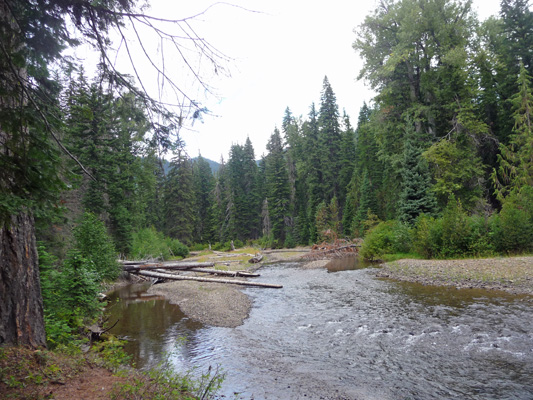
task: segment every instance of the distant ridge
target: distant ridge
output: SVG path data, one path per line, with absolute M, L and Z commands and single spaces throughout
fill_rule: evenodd
M 218 171 L 220 167 L 219 163 L 209 159 L 203 157 L 208 163 L 211 169 L 213 174 L 214 174 Z M 163 159 L 162 162 L 163 168 L 165 175 L 168 175 L 171 165 L 170 166 L 170 161 Z M 191 160 L 195 161 L 199 158 L 197 157 L 196 157 Z
M 204 160 L 208 162 L 210 166 L 213 173 L 214 174 L 219 171 L 220 165 L 219 163 L 204 157 L 202 157 Z M 199 158 L 198 157 L 196 157 L 192 159 L 195 161 Z

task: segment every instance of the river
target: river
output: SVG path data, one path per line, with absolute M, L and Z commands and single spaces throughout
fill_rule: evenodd
M 109 309 L 110 321 L 121 319 L 112 332 L 131 339 L 126 348 L 139 368 L 155 367 L 166 356 L 178 371 L 185 372 L 197 367 L 199 372 L 218 365 L 226 374 L 221 394 L 224 398 L 263 399 L 377 399 L 381 400 L 472 399 L 480 400 L 533 399 L 533 298 L 479 290 L 461 290 L 397 282 L 375 278 L 373 269 L 357 267 L 306 270 L 292 262 L 262 267 L 258 280 L 283 283 L 284 289 L 245 288 L 253 303 L 251 314 L 243 325 L 233 329 L 202 326 L 183 315 L 177 306 L 144 293 L 146 286 L 133 285 L 115 292 L 115 301 Z

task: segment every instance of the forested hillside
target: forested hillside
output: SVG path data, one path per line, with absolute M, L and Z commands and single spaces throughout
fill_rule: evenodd
M 533 146 L 530 122 L 531 92 L 533 16 L 526 1 L 502 1 L 500 17 L 478 22 L 469 2 L 439 1 L 384 1 L 355 31 L 354 50 L 364 59 L 364 67 L 359 74 L 378 94 L 372 102 L 363 106 L 355 122 L 338 106 L 334 90 L 325 76 L 319 104 L 310 104 L 308 116 L 293 116 L 289 105 L 267 144 L 267 153 L 258 161 L 251 140 L 232 146 L 215 174 L 204 157 L 190 158 L 180 141 L 168 147 L 169 166 L 154 147 L 145 108 L 130 92 L 119 91 L 107 82 L 103 71 L 90 82 L 82 70 L 68 70 L 62 75 L 61 106 L 65 122 L 64 143 L 96 179 L 90 179 L 73 163 L 68 181 L 73 191 L 63 192 L 61 197 L 68 202 L 68 221 L 73 224 L 84 210 L 102 217 L 120 253 L 131 254 L 134 232 L 150 227 L 188 245 L 214 245 L 237 241 L 259 240 L 262 246 L 284 247 L 326 240 L 325 232 L 336 237 L 357 237 L 381 220 L 398 220 L 412 227 L 421 213 L 428 217 L 439 217 L 452 199 L 465 214 L 486 219 L 498 212 L 510 196 L 532 196 L 527 189 L 533 182 Z

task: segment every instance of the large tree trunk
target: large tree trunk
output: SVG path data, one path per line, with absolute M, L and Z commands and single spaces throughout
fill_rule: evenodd
M 33 217 L 25 211 L 9 216 L 4 208 L 0 216 L 0 344 L 11 344 L 35 347 L 45 346 L 46 342 L 38 266 L 38 260 Z M 27 104 L 27 99 L 22 90 L 23 80 L 26 76 L 26 71 L 5 54 L 13 55 L 23 48 L 23 37 L 17 24 L 17 20 L 11 13 L 11 9 L 5 0 L 0 0 L 0 43 L 2 51 L 0 58 L 0 109 L 4 118 L 0 121 L 0 153 L 4 164 L 9 166 L 13 159 L 14 152 L 25 148 L 25 140 L 26 134 L 23 123 L 18 124 L 23 128 L 17 128 L 16 118 L 23 114 L 19 109 Z M 20 185 L 15 172 L 17 168 L 0 171 L 0 191 L 8 197 L 17 192 Z M 12 135 L 15 130 L 18 136 Z
M 10 344 L 30 346 L 34 348 L 46 345 L 46 340 L 43 315 L 43 309 L 38 266 L 38 259 L 33 218 L 28 214 L 22 213 L 11 218 L 10 226 L 4 225 L 0 230 L 0 344 Z

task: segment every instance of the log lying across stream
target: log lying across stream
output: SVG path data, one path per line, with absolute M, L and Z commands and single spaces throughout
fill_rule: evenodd
M 139 269 L 131 272 L 140 275 L 150 277 L 163 279 L 178 280 L 188 280 L 204 282 L 222 283 L 229 284 L 241 285 L 246 286 L 252 286 L 270 288 L 282 288 L 282 285 L 271 284 L 265 283 L 236 280 L 213 278 L 199 277 L 179 275 L 167 273 L 157 272 L 150 270 Z
M 218 270 L 210 267 L 214 267 L 215 263 L 211 262 L 173 262 L 159 263 L 140 261 L 126 261 L 122 262 L 124 271 L 138 275 L 154 278 L 178 280 L 191 280 L 205 282 L 211 282 L 231 284 L 272 288 L 281 288 L 284 286 L 274 284 L 250 282 L 248 281 L 223 279 L 193 276 L 181 275 L 170 273 L 170 271 L 186 271 L 228 276 L 237 277 L 258 277 L 260 274 L 241 271 L 234 271 Z M 170 270 L 168 274 L 165 270 Z

